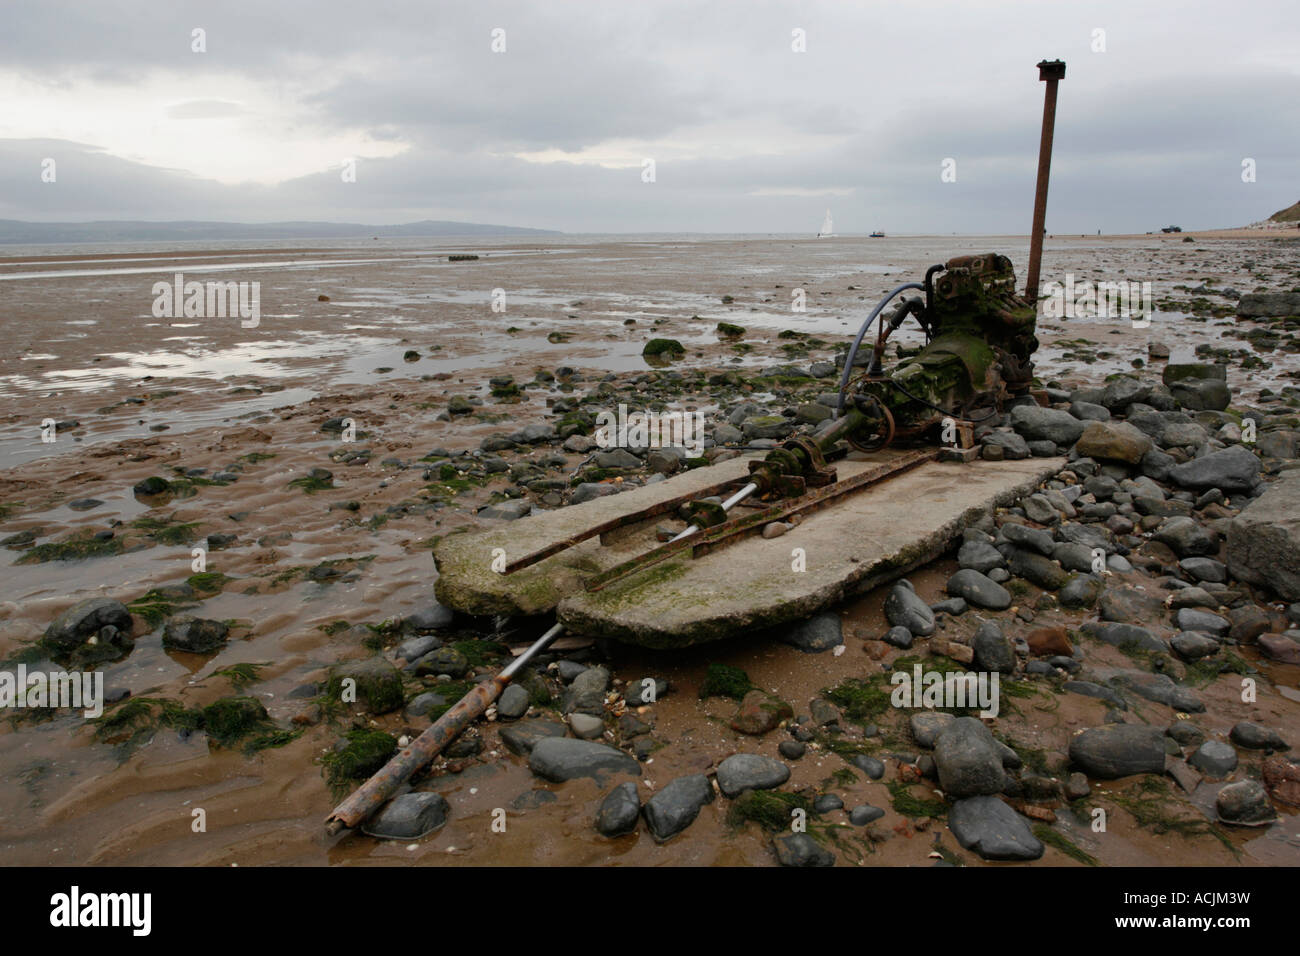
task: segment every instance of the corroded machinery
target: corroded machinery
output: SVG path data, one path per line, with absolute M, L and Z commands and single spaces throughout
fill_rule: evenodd
M 1032 353 L 1036 350 L 1035 306 L 1015 292 L 1015 275 L 1009 258 L 996 253 L 957 257 L 927 270 L 923 284 L 906 283 L 887 295 L 866 320 L 850 350 L 841 381 L 838 415 L 855 409 L 862 419 L 845 437 L 863 451 L 883 447 L 898 439 L 931 438 L 946 421 L 970 425 L 990 416 L 1009 399 L 1026 394 L 1033 379 Z M 926 344 L 887 373 L 882 366 L 887 338 L 913 316 L 925 334 Z M 887 318 L 880 318 L 869 364 L 864 372 L 852 379 L 858 349 L 871 324 L 890 300 L 911 288 L 925 293 L 902 300 Z

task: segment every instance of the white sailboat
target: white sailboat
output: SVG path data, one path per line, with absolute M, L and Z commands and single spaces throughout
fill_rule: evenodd
M 820 231 L 817 235 L 817 238 L 821 238 L 834 237 L 832 217 L 829 209 L 827 209 L 824 221 Z

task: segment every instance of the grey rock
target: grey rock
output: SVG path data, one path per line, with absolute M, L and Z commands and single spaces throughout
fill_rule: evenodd
M 1013 575 L 1019 576 L 1045 590 L 1057 590 L 1067 583 L 1068 575 L 1059 565 L 1044 555 L 1020 549 L 1015 549 L 1009 559 L 1008 568 Z
M 197 618 L 187 615 L 177 615 L 168 620 L 164 628 L 162 642 L 165 648 L 185 652 L 201 654 L 210 653 L 224 646 L 228 640 L 229 626 L 222 621 Z
M 605 837 L 615 837 L 635 831 L 641 812 L 641 807 L 636 783 L 629 781 L 618 785 L 603 799 L 597 814 L 596 829 Z
M 1104 584 L 1101 578 L 1091 574 L 1075 573 L 1070 575 L 1066 584 L 1059 590 L 1058 599 L 1061 606 L 1067 608 L 1089 608 L 1095 605 L 1104 589 Z
M 1182 631 L 1175 635 L 1170 642 L 1172 648 L 1181 657 L 1186 660 L 1192 661 L 1211 656 L 1218 652 L 1220 648 L 1219 642 L 1211 635 L 1193 631 Z
M 974 652 L 974 663 L 977 670 L 988 672 L 1014 673 L 1016 664 L 1016 655 L 1011 643 L 1005 636 L 996 622 L 990 620 L 982 622 L 974 634 L 971 644 Z
M 510 520 L 516 520 L 530 514 L 532 507 L 531 502 L 524 498 L 509 499 L 484 507 L 477 512 L 478 517 L 491 519 Z
M 783 642 L 796 647 L 805 653 L 819 653 L 843 644 L 842 628 L 840 615 L 834 611 L 820 613 L 798 625 L 781 638 Z
M 1300 470 L 1287 471 L 1244 508 L 1228 525 L 1226 554 L 1228 568 L 1233 577 L 1250 584 L 1269 587 L 1286 601 L 1300 601 Z
M 1163 522 L 1151 538 L 1166 545 L 1180 558 L 1212 556 L 1219 551 L 1219 540 L 1217 535 L 1203 527 L 1190 517 L 1170 517 Z
M 599 717 L 577 712 L 569 714 L 569 725 L 576 737 L 580 739 L 589 740 L 600 738 L 605 729 L 604 721 Z
M 1231 623 L 1226 619 L 1216 614 L 1194 608 L 1187 607 L 1178 609 L 1175 615 L 1175 622 L 1181 631 L 1197 631 L 1209 634 L 1219 639 L 1226 637 L 1231 627 Z
M 1066 570 L 1070 571 L 1089 572 L 1093 570 L 1094 555 L 1092 549 L 1088 548 L 1083 545 L 1071 542 L 1061 542 L 1054 546 L 1051 556 Z
M 566 714 L 577 712 L 584 713 L 599 717 L 604 714 L 604 696 L 609 685 L 610 673 L 604 667 L 596 666 L 587 669 L 577 675 L 566 690 L 562 703 L 562 711 Z
M 972 570 L 985 574 L 992 569 L 1004 566 L 1005 560 L 1002 555 L 990 542 L 983 540 L 969 540 L 964 542 L 959 550 L 957 559 L 960 568 Z
M 457 679 L 464 676 L 467 672 L 470 666 L 465 654 L 453 647 L 446 646 L 436 648 L 415 661 L 414 671 L 419 675 L 431 674 L 435 675 L 444 674 Z
M 1159 728 L 1143 725 L 1113 724 L 1086 730 L 1072 738 L 1069 747 L 1069 758 L 1092 778 L 1113 779 L 1139 773 L 1163 773 L 1166 756 L 1163 741 L 1163 733 Z
M 1188 720 L 1175 720 L 1166 730 L 1166 734 L 1182 746 L 1197 746 L 1205 739 L 1205 733 L 1200 727 Z
M 1026 440 L 1014 431 L 995 431 L 981 438 L 981 445 L 987 447 L 991 446 L 999 449 L 1003 459 L 1008 460 L 1021 460 L 1029 458 L 1031 453 Z
M 1004 537 L 1018 548 L 1034 552 L 1041 555 L 1050 556 L 1053 552 L 1055 543 L 1050 532 L 1013 523 L 1007 523 L 1002 526 L 1001 531 Z
M 716 773 L 718 785 L 722 793 L 729 798 L 734 798 L 746 789 L 763 790 L 779 787 L 790 778 L 790 769 L 783 763 L 773 758 L 754 754 L 735 754 L 725 759 L 718 765 Z
M 438 638 L 430 636 L 420 636 L 403 641 L 395 649 L 395 657 L 412 663 L 433 650 L 437 649 L 441 644 Z
M 783 758 L 795 760 L 802 758 L 805 754 L 807 750 L 806 744 L 797 740 L 784 740 L 778 746 L 778 751 Z
M 1163 652 L 1167 650 L 1166 644 L 1145 628 L 1134 625 L 1117 622 L 1085 622 L 1082 626 L 1083 631 L 1099 640 L 1117 647 L 1132 645 L 1139 649 L 1158 652 Z
M 80 602 L 57 616 L 44 632 L 43 643 L 52 650 L 64 652 L 76 649 L 106 626 L 115 627 L 126 634 L 132 630 L 131 613 L 121 602 L 106 598 L 92 598 Z
M 1178 685 L 1167 674 L 1151 673 L 1143 671 L 1121 671 L 1112 678 L 1113 682 L 1130 690 L 1149 700 L 1164 704 L 1178 711 L 1193 713 L 1204 712 L 1204 705 L 1192 691 Z
M 639 766 L 634 758 L 618 750 L 597 742 L 560 737 L 545 737 L 536 741 L 529 756 L 529 768 L 536 774 L 553 782 L 562 782 L 581 777 L 590 777 L 599 780 L 607 773 L 639 773 Z
M 941 730 L 935 741 L 934 758 L 938 771 L 941 788 L 951 798 L 1000 793 L 1005 783 L 1002 757 L 988 728 L 976 718 L 964 717 L 955 720 Z
M 566 726 L 562 723 L 544 720 L 527 720 L 500 729 L 501 740 L 511 752 L 521 756 L 530 753 L 539 741 L 549 738 L 564 738 L 567 732 Z
M 448 702 L 442 696 L 432 692 L 425 692 L 417 696 L 407 703 L 405 710 L 407 717 L 418 717 L 427 715 L 430 711 L 438 707 L 446 706 Z
M 829 793 L 817 796 L 813 804 L 813 812 L 819 815 L 824 815 L 841 809 L 845 806 L 843 800 L 838 795 Z
M 527 712 L 529 705 L 529 694 L 523 687 L 517 684 L 510 684 L 505 688 L 497 702 L 497 714 L 504 719 L 511 720 L 520 718 Z
M 583 482 L 576 487 L 570 499 L 571 505 L 578 505 L 594 499 L 618 493 L 617 487 L 610 483 Z
M 1237 315 L 1248 318 L 1269 317 L 1279 317 L 1300 315 L 1300 292 L 1256 292 L 1242 295 L 1236 306 Z
M 772 844 L 780 865 L 788 867 L 829 867 L 834 865 L 835 858 L 832 853 L 821 846 L 808 833 L 794 833 L 772 838 Z
M 588 669 L 588 666 L 577 661 L 565 660 L 557 661 L 557 671 L 562 681 L 569 683 L 573 681 L 579 674 Z
M 1175 401 L 1184 408 L 1191 410 L 1224 410 L 1229 406 L 1231 399 L 1231 392 L 1225 381 L 1212 380 L 1189 380 L 1170 385 L 1170 391 Z
M 1018 405 L 1011 410 L 1010 422 L 1018 434 L 1029 440 L 1047 440 L 1062 446 L 1072 445 L 1081 435 L 1085 426 L 1083 422 L 1065 411 L 1028 405 Z
M 1263 785 L 1258 781 L 1250 779 L 1224 786 L 1216 796 L 1216 807 L 1220 820 L 1226 823 L 1239 825 L 1258 826 L 1272 823 L 1278 816 Z
M 1122 710 L 1127 710 L 1127 704 L 1119 694 L 1111 688 L 1088 681 L 1068 681 L 1062 686 L 1065 691 L 1106 701 L 1116 708 Z
M 450 813 L 450 806 L 444 797 L 436 792 L 415 791 L 399 795 L 391 800 L 363 826 L 363 833 L 381 839 L 410 840 L 422 837 L 441 828 L 446 822 Z
M 1218 779 L 1227 778 L 1238 766 L 1238 758 L 1235 749 L 1229 744 L 1214 740 L 1207 740 L 1188 758 L 1188 763 L 1209 777 Z
M 670 686 L 667 681 L 657 678 L 641 678 L 628 683 L 624 689 L 624 699 L 633 706 L 654 703 L 666 696 L 669 692 Z
M 864 826 L 885 816 L 886 811 L 881 808 L 868 805 L 860 805 L 852 809 L 849 816 L 851 824 L 855 826 Z
M 906 627 L 915 636 L 927 637 L 935 632 L 935 616 L 929 607 L 911 588 L 899 583 L 892 588 L 883 607 L 890 625 Z
M 698 774 L 676 778 L 653 795 L 645 804 L 642 811 L 652 835 L 658 842 L 664 842 L 686 829 L 697 818 L 701 808 L 714 800 L 714 791 L 706 776 Z
M 1260 459 L 1239 444 L 1220 451 L 1216 451 L 1170 468 L 1168 475 L 1168 480 L 1182 488 L 1200 491 L 1217 488 L 1227 494 L 1250 491 L 1259 483 Z
M 956 719 L 953 715 L 938 711 L 922 711 L 912 715 L 909 722 L 912 737 L 919 746 L 932 748 L 939 734 Z
M 965 613 L 968 609 L 968 604 L 964 598 L 958 597 L 954 597 L 943 601 L 937 602 L 931 605 L 931 610 L 937 614 L 946 614 L 952 616 L 958 616 Z
M 1239 746 L 1248 749 L 1285 751 L 1289 749 L 1287 743 L 1277 732 L 1252 722 L 1245 721 L 1235 724 L 1230 733 L 1230 739 Z
M 986 795 L 956 800 L 949 814 L 948 825 L 961 847 L 978 853 L 985 860 L 1037 860 L 1044 854 L 1044 845 L 1035 837 L 1024 819 L 998 797 Z
M 948 594 L 965 599 L 970 605 L 991 610 L 1004 610 L 1010 606 L 1012 601 L 1010 592 L 984 574 L 971 568 L 963 568 L 950 577 L 946 585 Z
M 429 603 L 403 618 L 403 625 L 412 630 L 418 631 L 435 630 L 447 627 L 451 624 L 454 618 L 454 611 L 442 605 L 435 600 L 430 600 Z
M 898 626 L 893 626 L 883 635 L 882 640 L 887 643 L 900 648 L 906 649 L 911 647 L 914 639 L 913 635 L 906 627 Z
M 852 765 L 861 770 L 872 780 L 878 780 L 883 777 L 886 769 L 884 763 L 880 759 L 870 755 L 858 754 L 853 757 L 851 761 Z
M 1069 413 L 1082 421 L 1108 421 L 1111 417 L 1111 412 L 1104 405 L 1081 401 L 1074 401 L 1069 408 Z
M 1224 583 L 1227 579 L 1227 566 L 1211 557 L 1186 557 L 1179 561 L 1179 567 L 1195 581 L 1202 582 Z

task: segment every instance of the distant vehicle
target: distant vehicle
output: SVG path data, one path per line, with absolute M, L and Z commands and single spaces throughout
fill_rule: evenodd
M 1181 227 L 1177 226 L 1166 226 L 1168 227 L 1163 227 L 1161 231 L 1164 233 L 1182 233 Z
M 869 237 L 874 238 L 882 238 L 886 235 L 881 231 L 877 230 L 869 234 Z

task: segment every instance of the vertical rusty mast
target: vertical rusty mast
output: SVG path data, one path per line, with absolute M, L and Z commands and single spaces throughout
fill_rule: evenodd
M 1059 59 L 1051 61 L 1043 60 L 1037 64 L 1040 72 L 1039 80 L 1046 82 L 1040 149 L 1027 281 L 1025 295 L 1030 302 L 1037 302 L 1046 208 L 1052 149 L 1058 81 L 1065 77 L 1066 64 Z

